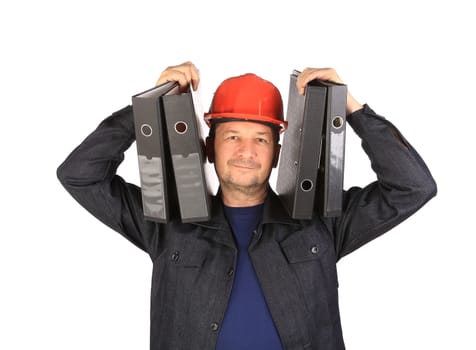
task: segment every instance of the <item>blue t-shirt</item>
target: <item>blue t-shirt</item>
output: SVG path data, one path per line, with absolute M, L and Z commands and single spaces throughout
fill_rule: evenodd
M 218 336 L 216 350 L 282 350 L 281 342 L 260 286 L 248 252 L 248 247 L 251 241 L 253 233 L 260 221 L 263 205 L 249 207 L 225 207 L 225 214 L 232 229 L 238 248 L 238 255 L 232 290 L 225 316 Z

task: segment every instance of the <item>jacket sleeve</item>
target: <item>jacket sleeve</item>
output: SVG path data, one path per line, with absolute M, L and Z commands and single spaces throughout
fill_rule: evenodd
M 116 170 L 124 158 L 124 153 L 130 146 L 135 138 L 133 115 L 131 106 L 128 106 L 105 119 L 66 159 L 57 170 L 58 179 L 65 188 L 81 205 L 102 222 L 125 237 L 141 249 L 151 254 L 157 238 L 154 232 L 158 226 L 154 223 L 144 220 L 142 209 L 142 203 L 140 190 L 137 186 L 125 182 L 120 176 L 116 175 Z
M 435 195 L 437 191 L 436 184 L 429 170 L 420 156 L 396 128 L 388 121 L 374 112 L 369 106 L 365 104 L 364 108 L 355 112 L 347 118 L 350 125 L 361 139 L 363 148 L 370 159 L 372 168 L 377 176 L 377 180 L 364 188 L 353 187 L 344 193 L 343 208 L 343 214 L 332 223 L 337 257 L 339 259 L 386 232 L 413 214 Z

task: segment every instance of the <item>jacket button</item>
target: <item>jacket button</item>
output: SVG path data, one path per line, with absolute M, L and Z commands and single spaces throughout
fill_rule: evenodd
M 177 251 L 176 251 L 172 253 L 171 258 L 172 261 L 176 262 L 178 261 L 180 257 L 180 253 Z
M 229 277 L 232 277 L 234 273 L 234 268 L 230 268 L 227 273 L 228 278 Z
M 319 250 L 318 246 L 312 246 L 311 249 L 311 253 L 313 254 L 317 254 Z
M 212 322 L 214 323 L 211 323 L 210 327 L 212 331 L 216 332 L 219 328 L 219 324 L 216 322 Z

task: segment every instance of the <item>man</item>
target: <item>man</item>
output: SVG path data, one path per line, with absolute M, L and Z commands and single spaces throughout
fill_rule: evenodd
M 311 220 L 294 220 L 289 218 L 268 183 L 268 179 L 279 158 L 279 135 L 286 126 L 283 116 L 281 96 L 275 86 L 251 73 L 225 80 L 217 89 L 209 112 L 205 117 L 211 131 L 206 143 L 208 160 L 214 163 L 220 186 L 218 194 L 213 200 L 211 220 L 206 222 L 160 224 L 143 220 L 140 188 L 124 181 L 116 172 L 125 151 L 134 140 L 133 114 L 130 106 L 110 116 L 74 150 L 58 170 L 58 178 L 72 196 L 95 216 L 148 253 L 153 261 L 151 300 L 151 349 L 312 349 L 327 350 L 344 349 L 338 305 L 336 262 L 345 255 L 387 231 L 411 215 L 436 194 L 436 184 L 422 159 L 394 126 L 367 106 L 359 104 L 349 93 L 347 100 L 347 120 L 361 139 L 379 180 L 363 188 L 354 187 L 344 192 L 343 215 L 336 219 L 324 219 L 316 216 Z M 190 83 L 195 90 L 199 83 L 198 71 L 191 62 L 166 68 L 157 82 L 177 81 L 184 90 Z M 314 79 L 342 82 L 335 70 L 307 68 L 298 76 L 298 89 L 303 94 L 307 83 Z

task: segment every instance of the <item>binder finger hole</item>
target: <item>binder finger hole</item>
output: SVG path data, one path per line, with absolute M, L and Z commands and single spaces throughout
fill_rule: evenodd
M 148 137 L 150 137 L 151 136 L 153 131 L 152 132 L 152 127 L 148 124 L 142 124 L 140 129 L 143 136 Z
M 306 179 L 302 181 L 300 185 L 302 190 L 306 192 L 310 191 L 313 187 L 313 182 L 311 180 L 307 179 Z
M 180 121 L 176 123 L 175 123 L 174 127 L 176 132 L 179 134 L 183 134 L 187 131 L 188 127 L 188 126 L 185 122 L 181 121 Z
M 342 127 L 344 123 L 343 118 L 341 116 L 337 116 L 333 118 L 332 123 L 335 128 L 337 128 L 337 129 Z

